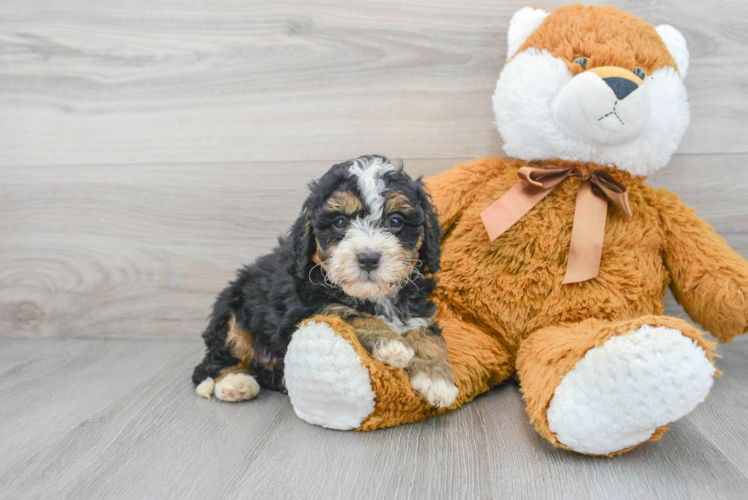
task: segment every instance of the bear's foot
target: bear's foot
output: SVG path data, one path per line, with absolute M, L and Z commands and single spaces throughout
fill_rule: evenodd
M 602 344 L 587 351 L 584 355 L 563 378 L 556 388 L 547 411 L 548 426 L 560 443 L 577 452 L 599 455 L 615 453 L 649 440 L 658 429 L 688 414 L 706 398 L 712 386 L 715 369 L 706 353 L 695 340 L 683 335 L 679 329 L 644 324 L 626 334 L 612 336 Z
M 420 360 L 425 366 L 414 366 L 417 357 L 411 359 L 406 369 L 398 369 L 378 359 L 364 347 L 354 327 L 343 319 L 335 316 L 319 315 L 305 320 L 293 335 L 285 357 L 285 384 L 296 414 L 306 422 L 325 427 L 344 430 L 352 429 L 367 431 L 416 422 L 458 407 L 511 375 L 513 368 L 510 357 L 495 339 L 472 326 L 444 314 L 439 320 L 448 348 L 454 379 L 441 372 L 432 360 Z M 418 373 L 430 376 L 431 383 L 421 380 Z
M 312 321 L 303 325 L 294 333 L 285 357 L 285 383 L 295 411 L 298 417 L 309 423 L 335 429 L 346 430 L 358 428 L 367 416 L 375 410 L 375 394 L 372 388 L 369 372 L 362 364 L 362 360 L 352 345 L 340 335 L 327 323 Z

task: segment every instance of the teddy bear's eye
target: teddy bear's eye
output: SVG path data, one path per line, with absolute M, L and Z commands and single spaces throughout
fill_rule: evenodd
M 641 68 L 640 67 L 636 67 L 635 69 L 634 67 L 634 74 L 638 77 L 643 80 L 646 76 L 646 72 Z
M 582 56 L 575 58 L 573 62 L 580 65 L 583 69 L 586 69 L 587 62 L 589 58 Z

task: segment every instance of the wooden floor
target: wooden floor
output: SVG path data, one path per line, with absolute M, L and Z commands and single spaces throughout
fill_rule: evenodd
M 307 424 L 296 417 L 286 395 L 263 391 L 255 401 L 234 404 L 197 398 L 187 376 L 201 349 L 193 340 L 62 339 L 58 340 L 2 339 L 0 343 L 0 414 L 3 420 L 0 447 L 0 490 L 3 498 L 134 498 L 298 498 L 311 499 L 396 498 L 430 499 L 495 498 L 744 498 L 748 489 L 747 437 L 748 391 L 748 342 L 737 342 L 720 361 L 720 367 L 731 375 L 718 379 L 708 401 L 672 427 L 659 442 L 646 444 L 619 458 L 603 459 L 577 455 L 553 448 L 530 427 L 516 383 L 504 384 L 461 409 L 421 423 L 367 433 L 332 431 Z
M 506 30 L 512 13 L 527 3 L 522 0 L 332 0 L 314 3 L 301 0 L 2 0 L 0 8 L 0 499 L 53 498 L 531 498 L 748 498 L 748 338 L 720 348 L 722 372 L 708 401 L 671 428 L 662 440 L 613 459 L 595 459 L 554 449 L 530 428 L 516 384 L 506 383 L 458 411 L 418 424 L 370 433 L 344 433 L 310 426 L 296 418 L 286 396 L 267 392 L 246 405 L 197 399 L 188 378 L 202 351 L 199 336 L 214 297 L 237 267 L 268 251 L 297 215 L 308 183 L 336 162 L 371 152 L 402 158 L 410 173 L 430 175 L 479 156 L 502 155 L 502 142 L 492 123 L 491 94 L 506 53 Z M 619 0 L 614 3 L 655 24 L 673 24 L 685 34 L 692 55 L 687 83 L 693 121 L 671 165 L 652 176 L 650 183 L 676 191 L 744 257 L 748 255 L 748 4 L 743 0 L 708 2 L 697 0 Z M 669 295 L 667 313 L 684 315 Z M 566 2 L 538 1 L 534 4 L 549 9 Z

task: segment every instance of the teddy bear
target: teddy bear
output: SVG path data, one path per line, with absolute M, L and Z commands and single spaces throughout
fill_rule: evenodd
M 515 13 L 508 29 L 508 55 L 493 96 L 496 123 L 509 158 L 486 158 L 458 165 L 425 181 L 443 224 L 442 259 L 434 297 L 459 396 L 449 408 L 432 407 L 411 387 L 406 373 L 376 360 L 362 347 L 351 327 L 340 318 L 319 316 L 305 320 L 294 334 L 286 356 L 286 385 L 297 416 L 309 422 L 331 428 L 369 430 L 418 421 L 459 407 L 511 377 L 518 379 L 530 421 L 540 434 L 557 447 L 589 455 L 615 455 L 661 437 L 670 424 L 689 413 L 708 396 L 717 372 L 713 361 L 715 345 L 686 320 L 664 316 L 663 298 L 668 286 L 690 317 L 724 344 L 748 330 L 748 264 L 672 192 L 648 186 L 647 176 L 668 163 L 689 124 L 689 109 L 684 81 L 690 58 L 683 35 L 670 25 L 654 26 L 616 8 L 573 5 L 550 12 L 528 6 Z

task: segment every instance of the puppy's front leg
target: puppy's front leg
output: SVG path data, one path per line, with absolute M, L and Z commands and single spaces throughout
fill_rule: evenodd
M 407 367 L 414 355 L 414 350 L 403 343 L 401 336 L 391 330 L 389 326 L 377 318 L 368 315 L 351 318 L 348 321 L 354 328 L 361 343 L 368 351 L 372 353 L 373 357 L 398 369 Z
M 414 329 L 408 332 L 405 337 L 406 343 L 415 350 L 415 356 L 407 368 L 411 384 L 431 405 L 440 408 L 452 406 L 460 390 L 455 386 L 452 369 L 449 362 L 447 345 L 442 336 L 428 328 L 428 327 Z

